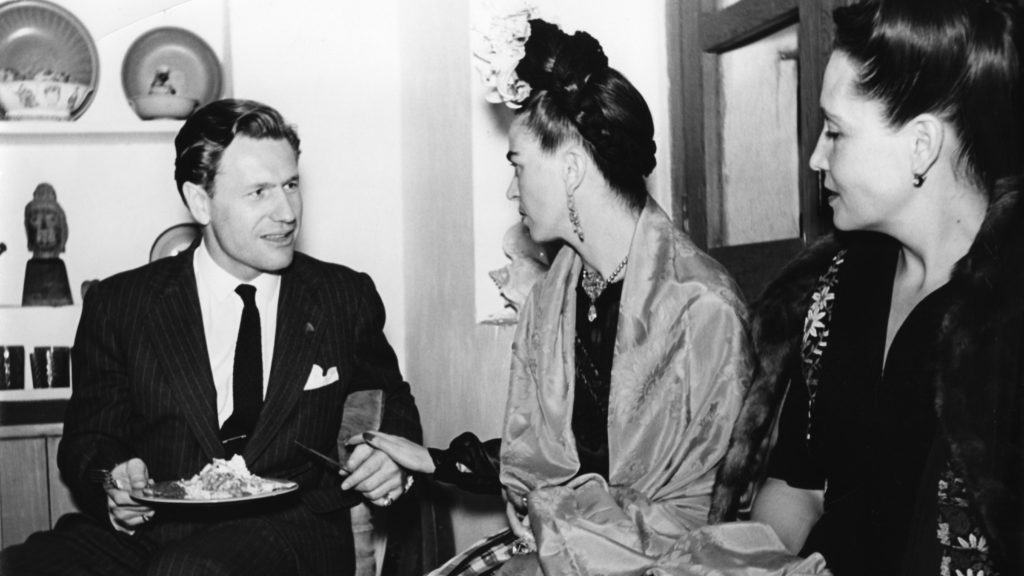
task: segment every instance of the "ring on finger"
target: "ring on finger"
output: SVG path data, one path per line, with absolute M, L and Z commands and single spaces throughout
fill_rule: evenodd
M 380 506 L 383 507 L 388 507 L 392 505 L 393 503 L 393 499 L 389 496 L 385 496 L 382 500 Z

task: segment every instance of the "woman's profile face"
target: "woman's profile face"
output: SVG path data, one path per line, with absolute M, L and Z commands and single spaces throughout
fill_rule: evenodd
M 857 92 L 855 85 L 858 71 L 854 61 L 841 52 L 833 52 L 825 72 L 820 103 L 825 118 L 824 125 L 810 160 L 810 168 L 824 172 L 828 203 L 833 208 L 833 222 L 839 230 L 870 230 L 886 232 L 904 216 L 912 194 L 913 173 L 911 164 L 912 140 L 902 129 L 891 127 L 885 119 L 882 104 Z
M 507 157 L 514 170 L 514 174 L 506 193 L 507 199 L 517 201 L 522 221 L 529 230 L 531 238 L 536 242 L 546 242 L 565 237 L 565 230 L 568 225 L 568 217 L 564 180 L 558 154 L 545 152 L 541 147 L 539 139 L 527 128 L 520 117 L 512 123 L 509 133 L 509 148 Z

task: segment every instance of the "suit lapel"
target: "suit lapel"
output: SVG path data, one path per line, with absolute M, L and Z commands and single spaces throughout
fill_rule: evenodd
M 308 265 L 297 255 L 292 267 L 282 274 L 281 291 L 279 298 L 277 326 L 272 364 L 265 401 L 257 425 L 244 453 L 246 461 L 251 465 L 266 450 L 294 408 L 303 391 L 304 386 L 316 357 L 317 346 L 320 336 L 319 325 L 322 309 L 316 294 L 317 277 L 313 276 Z
M 210 458 L 223 456 L 223 449 L 219 441 L 216 411 L 216 391 L 211 372 L 192 262 L 193 248 L 175 258 L 181 266 L 169 266 L 167 275 L 154 278 L 155 291 L 163 291 L 162 297 L 155 298 L 152 313 L 149 318 L 149 332 L 166 381 L 174 387 L 171 396 L 182 405 L 184 415 L 206 455 Z

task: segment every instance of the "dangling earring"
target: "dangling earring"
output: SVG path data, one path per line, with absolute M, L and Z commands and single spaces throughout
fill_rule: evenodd
M 567 192 L 568 215 L 574 232 L 581 243 L 584 242 L 584 236 L 580 222 L 579 216 L 575 205 L 574 196 L 574 190 L 570 189 Z
M 920 188 L 923 184 L 925 180 L 926 176 L 923 174 L 914 174 L 913 179 L 913 186 L 916 188 Z

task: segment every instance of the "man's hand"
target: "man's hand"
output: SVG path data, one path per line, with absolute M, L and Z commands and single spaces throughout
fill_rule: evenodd
M 116 528 L 123 531 L 132 531 L 151 519 L 155 512 L 151 508 L 141 505 L 131 498 L 130 491 L 134 489 L 142 489 L 150 484 L 147 467 L 141 459 L 134 458 L 117 465 L 111 472 L 111 479 L 114 486 L 105 487 L 108 498 L 108 510 L 110 517 Z
M 345 465 L 351 472 L 341 485 L 342 490 L 356 490 L 362 493 L 364 497 L 374 505 L 384 507 L 388 506 L 404 493 L 407 487 L 407 473 L 385 453 L 366 444 L 360 444 L 354 448 Z

